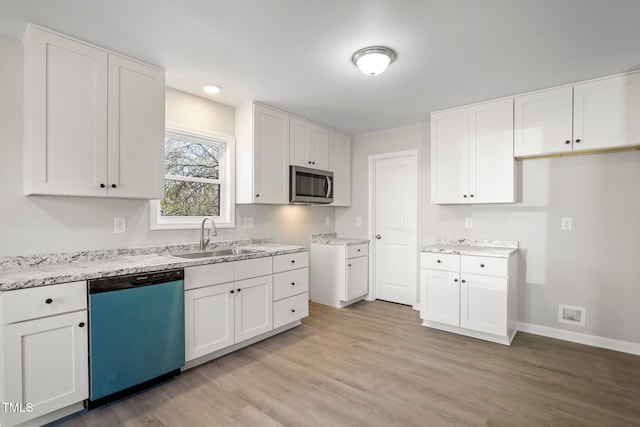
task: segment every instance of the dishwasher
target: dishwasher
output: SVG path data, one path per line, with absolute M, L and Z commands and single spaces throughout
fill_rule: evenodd
M 185 362 L 184 331 L 184 269 L 104 278 L 88 280 L 89 298 L 89 346 L 90 388 L 88 408 L 91 409 L 113 401 L 178 375 Z

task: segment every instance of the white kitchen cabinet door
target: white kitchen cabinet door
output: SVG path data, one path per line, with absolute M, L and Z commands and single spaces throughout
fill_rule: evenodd
M 346 273 L 347 274 L 345 288 L 345 301 L 349 301 L 353 299 L 368 294 L 368 256 L 364 256 L 362 257 L 346 259 L 347 266 Z
M 272 293 L 273 295 L 272 275 L 264 276 L 235 282 L 235 342 L 237 343 L 269 331 L 273 328 L 273 304 Z
M 333 206 L 351 206 L 351 200 L 351 138 L 346 135 L 331 131 L 329 135 L 330 147 L 330 159 L 329 170 L 334 173 L 334 183 L 333 187 L 334 195 L 334 199 Z
M 289 115 L 257 104 L 254 107 L 254 157 L 253 173 L 254 203 L 279 204 L 289 204 Z
M 191 290 L 185 292 L 185 360 L 189 361 L 229 346 L 234 344 L 234 323 L 235 317 L 234 312 L 235 308 L 234 297 L 234 283 L 227 283 Z
M 507 336 L 507 326 L 508 278 L 466 274 L 463 273 L 460 288 L 460 327 L 501 336 Z
M 423 270 L 424 273 L 422 277 L 426 290 L 426 294 L 420 296 L 425 298 L 423 303 L 425 308 L 424 319 L 432 321 L 455 326 L 459 326 L 460 322 L 460 290 L 459 273 L 434 270 Z
M 325 128 L 304 120 L 293 117 L 290 118 L 290 164 L 293 165 L 323 170 L 329 170 L 329 130 Z
M 107 52 L 30 26 L 25 39 L 25 155 L 24 164 L 25 194 L 53 194 L 75 196 L 106 196 L 107 166 Z
M 5 374 L 3 396 L 5 402 L 22 403 L 32 403 L 33 412 L 5 412 L 5 421 L 7 425 L 15 425 L 80 402 L 88 398 L 88 354 L 87 311 L 79 311 L 4 326 L 4 370 Z
M 515 162 L 513 154 L 513 139 L 514 135 L 513 118 L 513 99 L 507 99 L 493 102 L 481 104 L 470 109 L 470 128 L 469 169 L 469 192 L 468 203 L 507 203 L 515 201 Z
M 574 85 L 574 108 L 573 151 L 579 151 L 596 150 L 640 145 L 640 73 L 613 77 Z
M 514 153 L 515 157 L 522 157 L 571 152 L 572 148 L 572 115 L 573 91 L 571 87 L 563 87 L 515 97 L 515 132 Z
M 431 114 L 431 204 L 447 204 L 468 203 L 468 197 L 469 174 L 469 113 L 467 108 Z
M 109 128 L 108 133 L 108 175 L 107 190 L 110 197 L 118 197 L 160 199 L 164 197 L 164 138 L 165 116 L 165 76 L 163 71 L 142 64 L 116 55 L 109 55 L 109 80 L 108 103 Z

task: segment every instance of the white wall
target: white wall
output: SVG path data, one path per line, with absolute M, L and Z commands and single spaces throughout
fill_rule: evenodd
M 22 137 L 22 46 L 20 41 L 0 36 L 0 134 L 0 256 L 23 255 L 27 254 L 146 246 L 160 244 L 198 242 L 199 230 L 175 230 L 149 231 L 149 202 L 142 200 L 135 200 L 42 196 L 23 196 Z M 309 234 L 316 232 L 332 232 L 334 228 L 334 209 L 326 207 L 274 206 L 244 205 L 236 208 L 236 228 L 219 230 L 218 240 L 249 237 L 273 237 L 277 242 L 309 245 Z M 167 89 L 166 112 L 168 121 L 233 136 L 235 132 L 235 113 L 234 108 L 171 89 Z M 113 220 L 116 216 L 127 218 L 127 233 L 113 234 Z M 243 217 L 254 217 L 255 227 L 249 230 L 242 229 Z M 330 216 L 331 226 L 325 226 L 325 216 Z
M 429 146 L 429 123 L 422 123 L 358 136 L 353 140 L 353 205 L 349 208 L 336 208 L 336 232 L 346 236 L 367 237 L 367 164 L 369 155 L 411 149 L 419 149 L 419 237 L 419 246 L 434 243 L 437 237 L 467 237 L 483 239 L 518 240 L 520 245 L 519 321 L 631 342 L 640 343 L 640 216 L 640 151 L 602 154 L 552 159 L 527 160 L 518 163 L 521 173 L 521 203 L 499 205 L 439 206 L 430 204 Z M 558 307 L 560 303 L 586 307 L 586 324 L 584 328 L 557 322 Z M 560 231 L 560 217 L 573 217 L 573 231 Z M 464 228 L 464 218 L 473 218 L 473 229 Z M 363 227 L 354 226 L 356 216 L 363 216 Z

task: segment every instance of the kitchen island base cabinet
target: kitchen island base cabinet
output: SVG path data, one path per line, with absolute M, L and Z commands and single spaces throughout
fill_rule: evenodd
M 424 326 L 465 335 L 502 344 L 509 345 L 516 334 L 517 310 L 517 259 L 514 254 L 508 258 L 431 253 L 421 253 L 421 273 L 420 278 L 421 308 L 420 312 Z

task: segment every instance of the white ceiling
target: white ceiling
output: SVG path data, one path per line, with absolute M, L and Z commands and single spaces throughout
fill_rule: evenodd
M 410 124 L 425 120 L 431 111 L 640 68 L 640 0 L 216 0 L 0 0 L 0 34 L 20 39 L 28 21 L 166 68 L 168 86 L 234 106 L 247 100 L 257 100 L 353 134 Z M 351 55 L 360 48 L 372 45 L 386 45 L 396 50 L 399 59 L 383 74 L 372 79 L 360 73 L 350 62 Z M 205 95 L 200 86 L 208 82 L 219 84 L 225 89 L 219 95 Z

